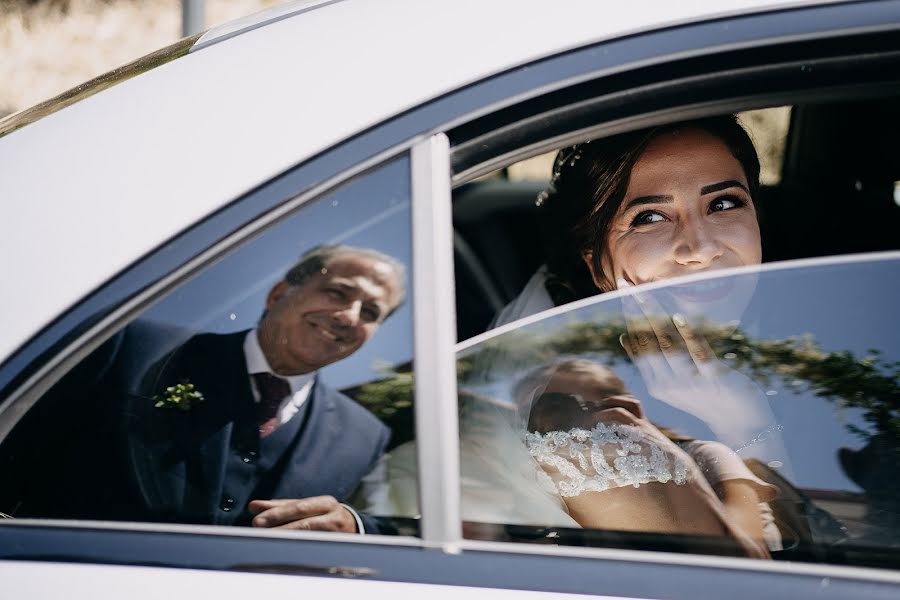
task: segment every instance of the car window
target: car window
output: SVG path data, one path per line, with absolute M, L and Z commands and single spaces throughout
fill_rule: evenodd
M 719 275 L 702 275 L 600 295 L 513 322 L 458 346 L 463 532 L 471 539 L 616 547 L 895 567 L 898 556 L 893 542 L 900 533 L 897 485 L 900 434 L 897 430 L 900 350 L 897 339 L 900 255 L 893 253 L 736 269 Z
M 897 249 L 896 154 L 891 151 L 897 124 L 894 97 L 874 96 L 705 116 L 584 139 L 462 184 L 454 193 L 462 532 L 470 539 L 609 547 L 896 567 L 887 540 L 896 535 L 892 501 L 898 439 L 895 434 L 897 369 L 896 320 L 889 307 L 896 297 L 897 256 L 877 253 Z M 713 278 L 709 270 L 740 268 Z M 693 273 L 678 286 L 666 280 Z
M 0 511 L 15 518 L 91 519 L 327 529 L 334 524 L 321 521 L 337 510 L 345 530 L 362 528 L 368 533 L 415 533 L 415 525 L 393 520 L 383 500 L 384 455 L 412 438 L 412 374 L 411 259 L 409 158 L 401 157 L 368 172 L 294 211 L 167 293 L 78 364 L 33 406 L 0 444 L 0 464 L 4 473 Z M 405 375 L 401 386 L 384 381 L 399 371 Z M 294 501 L 306 498 L 319 498 L 301 507 Z M 414 462 L 407 475 L 415 480 Z M 416 495 L 415 485 L 404 492 Z

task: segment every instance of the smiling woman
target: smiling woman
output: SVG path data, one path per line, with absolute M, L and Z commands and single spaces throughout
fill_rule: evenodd
M 683 122 L 573 146 L 558 153 L 551 187 L 539 202 L 547 229 L 549 278 L 546 286 L 556 305 L 616 288 L 619 279 L 636 284 L 709 269 L 760 263 L 761 258 L 760 235 L 753 198 L 759 185 L 759 162 L 751 140 L 733 115 Z
M 868 372 L 861 359 L 841 346 L 861 348 L 855 336 L 879 337 L 871 331 L 853 333 L 854 342 L 828 336 L 835 323 L 848 326 L 844 314 L 868 312 L 818 304 L 839 294 L 832 277 L 807 265 L 761 264 L 774 227 L 795 236 L 800 222 L 785 217 L 792 200 L 760 186 L 760 167 L 753 141 L 733 114 L 663 124 L 582 142 L 557 152 L 548 188 L 534 192 L 545 255 L 527 285 L 494 320 L 494 328 L 457 345 L 463 514 L 468 537 L 519 541 L 552 538 L 578 545 L 671 549 L 766 558 L 807 560 L 848 541 L 848 527 L 856 541 L 876 539 L 875 527 L 855 525 L 848 510 L 809 499 L 827 497 L 820 490 L 848 490 L 859 511 L 865 500 L 847 479 L 853 468 L 836 465 L 840 446 L 849 443 L 840 419 L 826 402 L 864 395 L 862 383 L 837 392 L 832 383 L 846 380 L 848 369 L 833 367 L 842 359 L 858 364 L 851 372 Z M 460 190 L 460 204 L 499 181 L 501 176 Z M 880 303 L 896 291 L 861 291 L 862 303 Z M 895 342 L 882 340 L 866 346 L 873 359 Z M 873 429 L 854 425 L 848 429 L 881 443 Z M 766 239 L 761 235 L 761 202 L 772 208 L 765 216 Z M 873 499 L 867 520 L 883 514 Z M 515 259 L 528 264 L 524 243 Z M 819 345 L 829 338 L 832 352 Z M 460 209 L 460 230 L 467 215 Z
M 760 264 L 762 254 L 760 231 L 753 197 L 759 185 L 759 164 L 753 144 L 733 115 L 676 123 L 576 145 L 558 152 L 550 189 L 539 198 L 549 242 L 545 288 L 556 305 L 603 292 L 714 270 Z M 588 426 L 557 413 L 555 430 L 529 434 L 529 450 L 551 477 L 563 479 L 557 484 L 570 515 L 583 527 L 691 534 L 731 538 L 747 556 L 767 557 L 757 490 L 730 481 L 706 480 L 696 462 L 644 418 L 643 412 L 602 404 L 603 410 L 591 414 Z M 775 424 L 764 398 L 746 378 L 720 365 L 697 323 L 702 318 L 724 323 L 740 317 L 752 295 L 752 278 L 675 290 L 666 306 L 645 294 L 623 301 L 627 328 L 619 339 L 654 396 L 705 421 L 725 447 L 704 443 L 716 463 L 729 456 L 728 448 Z M 586 391 L 577 385 L 555 389 L 551 370 L 532 395 L 518 405 L 535 410 L 548 391 L 586 399 Z M 567 461 L 578 457 L 577 467 Z
M 602 271 L 597 271 L 593 258 L 594 248 L 585 250 L 582 255 L 598 287 L 610 281 L 623 280 L 632 284 L 654 281 L 710 269 L 758 264 L 762 256 L 759 227 L 744 168 L 720 139 L 702 130 L 688 127 L 653 139 L 631 169 L 628 188 L 622 203 L 614 216 L 607 236 L 599 249 Z

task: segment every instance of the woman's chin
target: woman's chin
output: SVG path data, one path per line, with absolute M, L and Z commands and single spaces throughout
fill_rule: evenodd
M 751 300 L 756 287 L 757 275 L 754 273 L 737 276 L 716 278 L 685 284 L 681 284 L 665 288 L 665 294 L 669 299 L 674 312 L 678 312 L 682 316 L 690 323 L 704 322 L 710 325 L 725 325 L 734 326 L 735 322 L 740 322 Z

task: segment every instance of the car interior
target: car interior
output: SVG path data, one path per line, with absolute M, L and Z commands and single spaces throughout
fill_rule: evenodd
M 900 155 L 896 148 L 900 135 L 900 114 L 895 97 L 792 106 L 778 183 L 761 184 L 758 197 L 765 262 L 863 252 L 900 249 L 900 182 Z M 543 261 L 542 236 L 535 209 L 535 199 L 546 186 L 550 175 L 548 166 L 547 180 L 510 181 L 508 167 L 454 189 L 453 206 L 458 341 L 462 341 L 485 331 L 495 314 L 516 296 Z

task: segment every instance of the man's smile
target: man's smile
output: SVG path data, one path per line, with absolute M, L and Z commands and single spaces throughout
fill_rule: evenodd
M 338 343 L 342 343 L 346 341 L 344 336 L 332 330 L 325 326 L 313 321 L 308 321 L 308 323 L 319 337 L 329 342 Z

